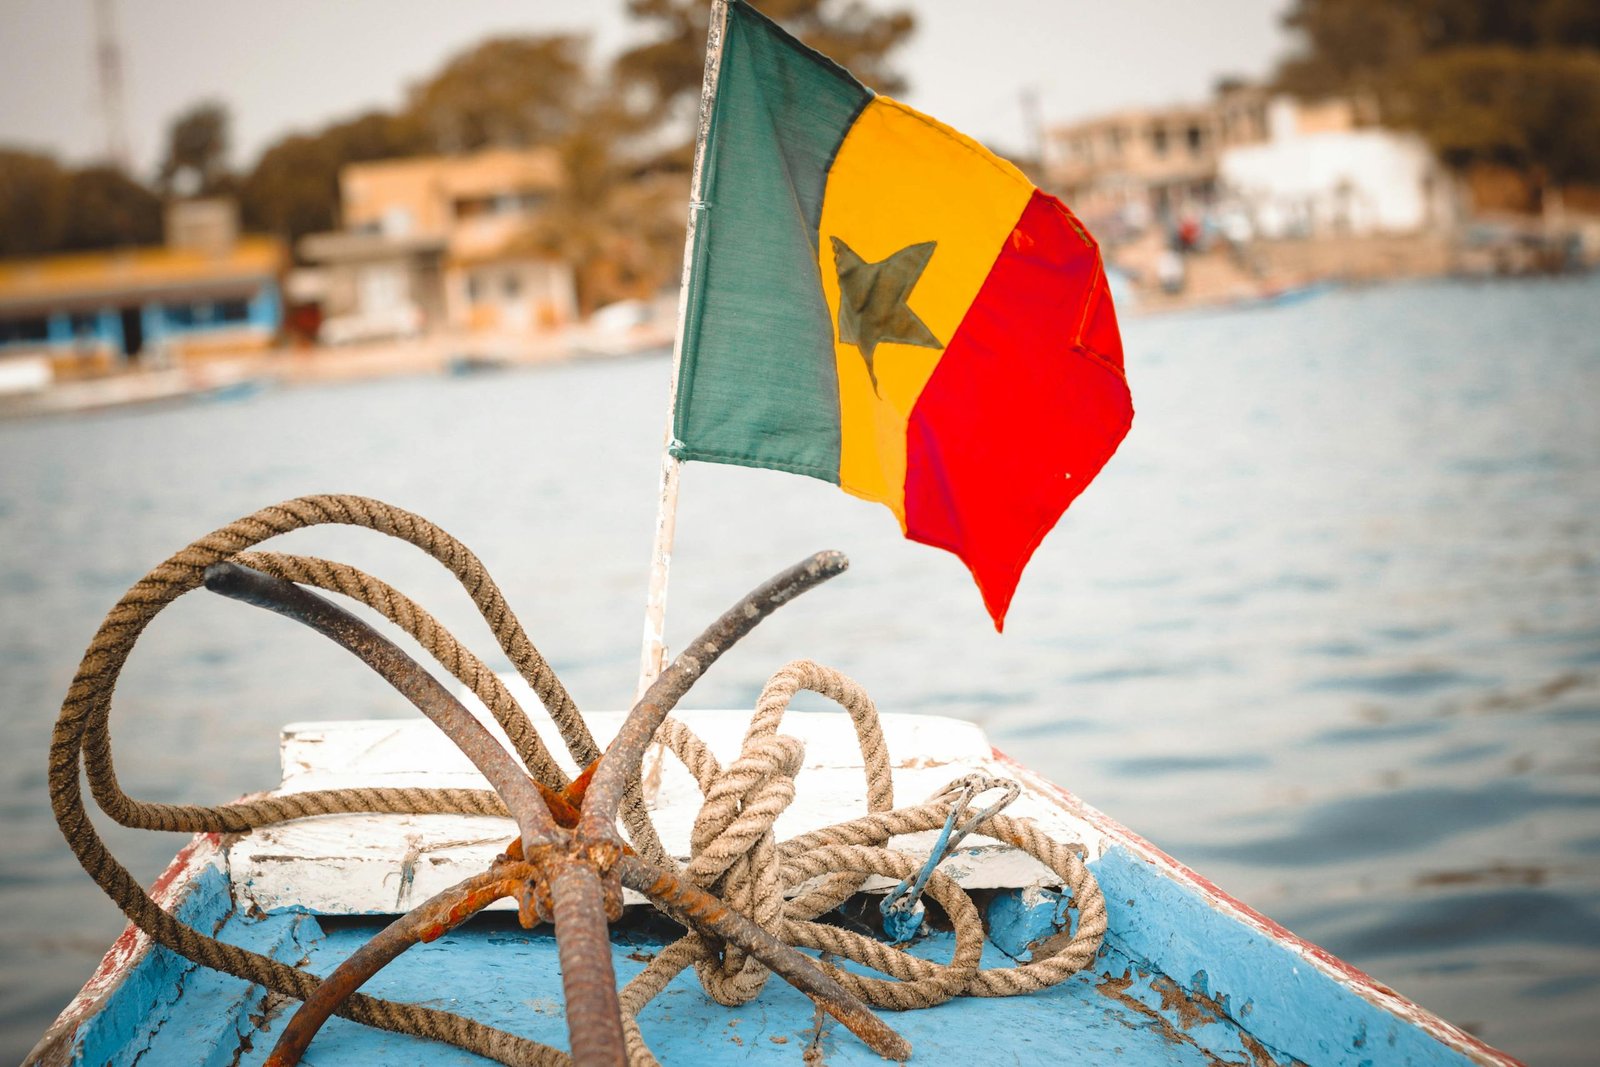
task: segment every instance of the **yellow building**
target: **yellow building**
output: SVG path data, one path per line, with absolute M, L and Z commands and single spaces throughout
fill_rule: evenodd
M 322 266 L 323 338 L 334 342 L 445 330 L 522 334 L 560 327 L 577 318 L 572 271 L 565 262 L 529 251 L 528 232 L 564 180 L 558 156 L 550 149 L 492 149 L 465 156 L 412 158 L 349 165 L 340 172 L 343 230 L 304 238 L 299 249 L 305 259 Z
M 161 246 L 0 261 L 0 356 L 49 355 L 58 376 L 97 372 L 135 363 L 159 364 L 218 353 L 264 348 L 276 339 L 281 323 L 280 279 L 285 267 L 285 248 L 274 238 L 236 236 L 236 210 L 227 201 L 195 201 L 172 205 L 167 220 L 168 244 Z

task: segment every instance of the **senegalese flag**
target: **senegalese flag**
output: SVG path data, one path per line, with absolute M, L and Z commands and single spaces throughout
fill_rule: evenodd
M 1105 464 L 1129 429 L 1132 410 L 1116 320 L 1097 244 L 1067 208 L 979 144 L 907 106 L 873 92 L 741 1 L 729 4 L 715 99 L 702 168 L 702 206 L 694 238 L 671 452 L 681 459 L 740 464 L 813 476 L 891 508 L 908 538 L 949 550 L 966 562 L 999 629 L 1023 569 L 1041 540 Z

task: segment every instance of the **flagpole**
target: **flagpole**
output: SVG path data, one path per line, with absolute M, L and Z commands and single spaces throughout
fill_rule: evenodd
M 706 54 L 691 181 L 690 200 L 673 351 L 668 410 L 658 488 L 658 510 L 655 525 L 644 626 L 639 680 L 635 700 L 641 696 L 663 669 L 665 656 L 664 624 L 672 550 L 674 544 L 681 461 L 672 455 L 674 413 L 676 408 L 696 236 L 699 220 L 706 206 L 702 200 L 703 173 L 712 113 L 718 85 L 728 0 L 713 0 L 710 13 Z M 659 751 L 650 778 L 659 779 Z

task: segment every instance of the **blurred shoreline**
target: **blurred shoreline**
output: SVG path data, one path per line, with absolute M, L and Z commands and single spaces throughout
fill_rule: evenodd
M 1119 312 L 1149 313 L 1266 304 L 1340 286 L 1365 286 L 1428 278 L 1482 279 L 1587 273 L 1600 264 L 1600 218 L 1549 228 L 1536 219 L 1487 219 L 1455 233 L 1437 231 L 1403 234 L 1327 235 L 1295 240 L 1258 241 L 1240 246 L 1217 240 L 1205 248 L 1178 254 L 1157 237 L 1113 248 L 1106 253 L 1109 268 L 1124 275 L 1134 300 L 1118 297 Z M 1174 255 L 1180 260 L 1181 285 L 1171 289 L 1161 284 L 1163 265 L 1170 271 Z
M 581 326 L 537 335 L 440 334 L 337 345 L 303 345 L 212 357 L 174 367 L 154 368 L 136 366 L 77 379 L 66 379 L 0 397 L 0 420 L 91 412 L 136 405 L 235 399 L 268 388 L 365 382 L 391 378 L 482 374 L 508 369 L 588 360 L 622 358 L 667 350 L 673 342 L 672 325 L 652 323 L 615 333 Z
M 373 381 L 387 378 L 477 374 L 512 368 L 652 354 L 671 350 L 676 326 L 676 298 L 666 293 L 651 302 L 640 302 L 621 329 L 597 316 L 586 323 L 535 332 L 441 331 L 336 344 L 302 343 L 208 356 L 162 367 L 139 363 L 117 367 L 86 359 L 80 368 L 57 359 L 22 387 L 8 391 L 0 373 L 0 420 L 98 411 L 125 406 L 236 398 L 267 388 Z M 1158 241 L 1143 241 L 1106 250 L 1118 311 L 1122 318 L 1198 310 L 1245 310 L 1312 298 L 1336 288 L 1449 277 L 1472 279 L 1589 272 L 1600 259 L 1600 222 L 1592 233 L 1574 229 L 1571 240 L 1541 241 L 1538 229 L 1504 227 L 1475 242 L 1442 234 L 1354 235 L 1254 243 L 1244 250 L 1219 243 L 1182 254 L 1183 285 L 1169 289 L 1158 283 L 1160 257 L 1172 254 Z M 21 357 L 0 360 L 0 372 L 22 365 Z M 1560 259 L 1540 254 L 1559 246 Z

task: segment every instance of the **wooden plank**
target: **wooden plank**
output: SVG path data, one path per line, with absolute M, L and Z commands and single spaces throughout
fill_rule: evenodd
M 398 913 L 487 866 L 516 832 L 509 820 L 457 815 L 357 816 L 310 818 L 258 831 L 234 843 L 229 855 L 237 899 L 267 911 L 294 907 L 325 914 Z M 468 761 L 426 720 L 296 723 L 283 730 L 283 791 L 381 785 L 486 788 Z M 806 764 L 796 781 L 796 800 L 775 825 L 780 840 L 865 814 L 865 778 L 852 723 L 843 712 L 793 712 L 781 729 L 806 743 Z M 921 802 L 961 775 L 976 771 L 1016 778 L 974 724 L 944 717 L 888 714 L 882 717 L 898 805 Z M 1007 845 L 976 836 L 946 862 L 945 871 L 969 888 L 1022 887 L 1054 880 L 1040 863 Z M 652 812 L 668 850 L 685 859 L 701 796 L 690 775 L 675 759 L 668 759 Z M 1085 843 L 1091 859 L 1103 852 L 1104 835 L 1045 795 L 1034 790 L 1020 797 L 1009 813 L 1038 819 L 1055 838 Z M 725 764 L 737 756 L 749 716 L 747 711 L 690 711 L 680 715 Z M 594 713 L 586 716 L 599 744 L 606 744 L 620 726 L 623 713 Z M 535 724 L 570 774 L 576 771 L 548 718 L 535 715 Z M 937 835 L 932 831 L 895 839 L 894 847 L 925 856 Z M 887 887 L 881 879 L 868 888 Z

